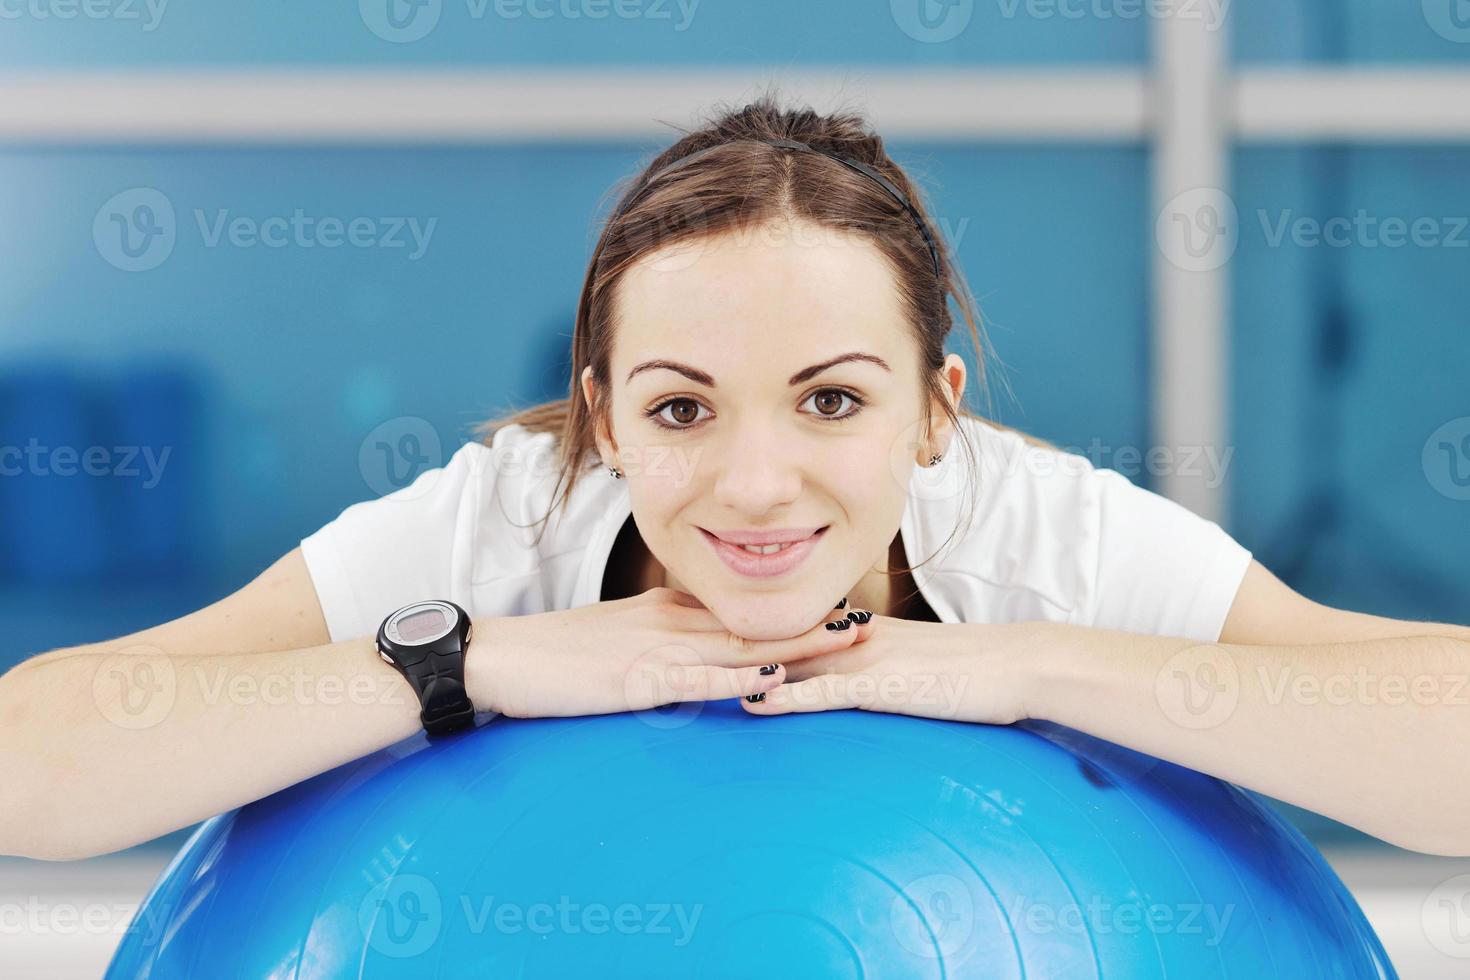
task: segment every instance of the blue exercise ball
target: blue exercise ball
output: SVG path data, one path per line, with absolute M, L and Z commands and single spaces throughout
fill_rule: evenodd
M 1225 782 L 1047 722 L 989 726 L 847 710 L 753 718 L 732 700 L 594 717 L 497 721 L 435 743 L 420 735 L 201 824 L 147 896 L 112 961 L 109 978 L 629 978 L 1066 978 L 1393 978 L 1392 967 L 1356 903 L 1314 847 L 1253 795 Z

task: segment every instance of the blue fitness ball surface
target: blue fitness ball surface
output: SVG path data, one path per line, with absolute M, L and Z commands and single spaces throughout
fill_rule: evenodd
M 1396 974 L 1357 905 L 1311 843 L 1249 793 L 1216 779 L 1047 722 L 994 727 L 847 710 L 754 718 L 732 700 L 596 717 L 504 720 L 431 744 L 421 735 L 203 823 L 171 863 L 141 906 L 106 975 L 120 978 L 726 978 L 917 980 L 932 978 L 1392 978 Z

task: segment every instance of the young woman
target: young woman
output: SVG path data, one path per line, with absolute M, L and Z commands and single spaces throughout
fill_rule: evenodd
M 421 731 L 420 702 L 374 643 L 384 617 L 418 599 L 452 600 L 472 617 L 463 681 L 474 711 L 524 717 L 617 712 L 679 701 L 739 697 L 754 726 L 767 714 L 854 708 L 999 724 L 1046 718 L 1310 808 L 1411 850 L 1470 855 L 1470 715 L 1462 682 L 1470 670 L 1470 629 L 1331 609 L 1292 592 L 1217 526 L 1109 471 L 963 409 L 967 365 L 946 349 L 952 296 L 982 352 L 971 294 L 935 236 L 914 186 L 859 116 L 784 109 L 767 96 L 678 139 L 627 187 L 591 258 L 577 316 L 568 399 L 487 424 L 486 435 L 393 495 L 351 506 L 238 592 L 183 618 L 112 641 L 56 650 L 28 660 L 0 679 L 0 852 L 66 860 L 122 849 L 250 801 Z

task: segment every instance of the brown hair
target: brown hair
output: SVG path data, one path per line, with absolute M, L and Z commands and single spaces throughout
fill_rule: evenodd
M 568 397 L 479 423 L 475 431 L 488 446 L 496 430 L 513 424 L 557 435 L 559 476 L 545 520 L 567 499 L 584 471 L 599 463 L 593 424 L 606 405 L 587 405 L 579 379 L 589 364 L 599 393 L 610 392 L 610 356 L 617 319 L 615 292 L 623 273 L 644 256 L 666 246 L 782 219 L 804 221 L 842 232 L 865 234 L 882 252 L 894 272 L 905 316 L 920 351 L 921 383 L 927 406 L 937 402 L 953 423 L 975 474 L 975 451 L 960 424 L 960 416 L 985 419 L 962 404 L 952 410 L 940 374 L 953 322 L 947 299 L 952 295 L 968 326 L 977 360 L 976 386 L 989 396 L 984 363 L 986 352 L 978 307 L 913 182 L 887 155 L 882 140 L 856 111 L 820 115 L 811 109 L 782 108 L 770 91 L 740 109 L 726 109 L 655 156 L 624 188 L 590 258 L 575 320 Z M 916 223 L 877 182 L 817 153 L 789 153 L 766 144 L 781 138 L 804 142 L 814 149 L 849 156 L 873 167 L 899 188 L 931 230 L 941 253 L 941 274 L 936 281 L 931 253 Z M 1055 449 L 1052 444 L 988 419 L 991 426 L 1015 432 L 1034 445 Z M 697 152 L 687 163 L 661 171 Z

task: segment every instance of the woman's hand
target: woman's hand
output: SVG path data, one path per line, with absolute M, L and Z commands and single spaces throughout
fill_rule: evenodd
M 782 640 L 752 640 L 731 634 L 709 610 L 690 594 L 660 586 L 633 597 L 538 614 L 477 619 L 466 659 L 466 685 L 476 709 L 517 717 L 572 716 L 642 710 L 676 702 L 714 700 L 765 693 L 784 682 L 788 665 L 844 650 L 867 635 L 873 627 L 856 623 L 837 610 L 804 634 Z M 830 630 L 827 623 L 847 625 Z
M 852 708 L 962 721 L 1008 724 L 1027 718 L 1024 693 L 1025 664 L 1007 624 L 989 625 L 918 622 L 855 611 L 848 615 L 865 620 L 860 641 L 845 649 L 788 665 L 785 682 L 757 702 L 741 702 L 747 712 L 764 715 Z

